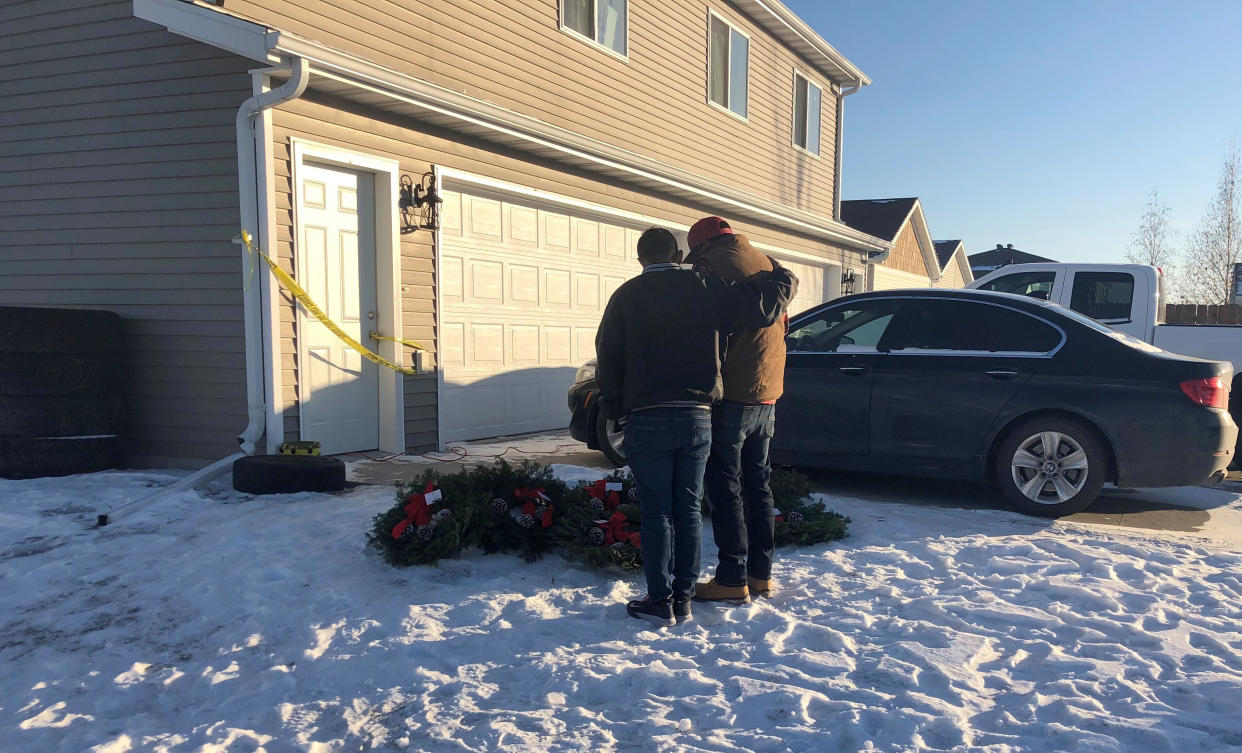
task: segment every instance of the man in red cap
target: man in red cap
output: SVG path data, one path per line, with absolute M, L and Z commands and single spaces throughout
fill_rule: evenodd
M 782 393 L 785 361 L 785 327 L 778 323 L 762 329 L 736 332 L 730 335 L 721 369 L 724 393 L 712 412 L 712 445 L 705 476 L 705 486 L 712 513 L 713 533 L 720 555 L 715 577 L 696 586 L 695 600 L 747 603 L 753 595 L 769 597 L 772 590 L 771 570 L 774 551 L 774 504 L 770 484 L 769 446 L 775 423 L 775 403 Z M 701 219 L 690 228 L 688 238 L 690 254 L 685 261 L 701 272 L 732 282 L 746 281 L 773 269 L 770 257 L 753 248 L 745 236 L 734 233 L 727 220 L 714 216 Z

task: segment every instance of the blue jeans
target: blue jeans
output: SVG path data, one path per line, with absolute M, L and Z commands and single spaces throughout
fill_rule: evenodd
M 692 597 L 700 568 L 701 522 L 700 501 L 706 464 L 711 442 L 710 411 L 690 408 L 654 408 L 630 413 L 626 427 L 623 448 L 636 484 L 641 504 L 641 535 L 644 567 L 649 599 L 660 601 L 672 597 L 682 599 Z
M 712 445 L 706 473 L 706 484 L 713 526 L 713 536 L 720 552 L 715 580 L 723 586 L 745 586 L 748 577 L 770 579 L 774 549 L 774 503 L 770 485 L 769 448 L 775 425 L 775 406 L 724 401 L 714 408 L 712 418 Z

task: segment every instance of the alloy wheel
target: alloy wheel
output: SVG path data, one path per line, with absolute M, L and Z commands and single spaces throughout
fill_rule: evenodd
M 1011 471 L 1014 482 L 1023 495 L 1032 501 L 1042 505 L 1052 505 L 1061 504 L 1077 496 L 1082 490 L 1088 479 L 1089 467 L 1087 455 L 1081 444 L 1068 434 L 1054 431 L 1044 431 L 1029 437 L 1019 444 L 1011 460 Z

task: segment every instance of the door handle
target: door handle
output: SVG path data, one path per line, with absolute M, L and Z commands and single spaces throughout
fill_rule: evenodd
M 855 376 L 869 372 L 870 368 L 866 366 L 844 366 L 839 368 L 839 371 L 844 374 Z
M 986 372 L 987 375 L 995 379 L 1002 380 L 1009 380 L 1018 376 L 1020 372 L 1010 369 L 996 369 Z

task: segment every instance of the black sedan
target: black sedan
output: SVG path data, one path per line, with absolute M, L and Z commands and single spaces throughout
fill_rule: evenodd
M 869 293 L 838 299 L 798 315 L 789 325 L 784 397 L 779 400 L 771 460 L 779 464 L 993 481 L 1018 508 L 1041 515 L 1061 516 L 1085 509 L 1109 480 L 1125 487 L 1158 487 L 1200 484 L 1221 476 L 1231 460 L 1238 429 L 1227 410 L 1232 365 L 1166 353 L 1059 306 L 1026 297 L 975 290 L 907 290 Z M 598 417 L 592 364 L 585 366 L 570 391 L 571 433 L 622 464 L 619 431 Z

